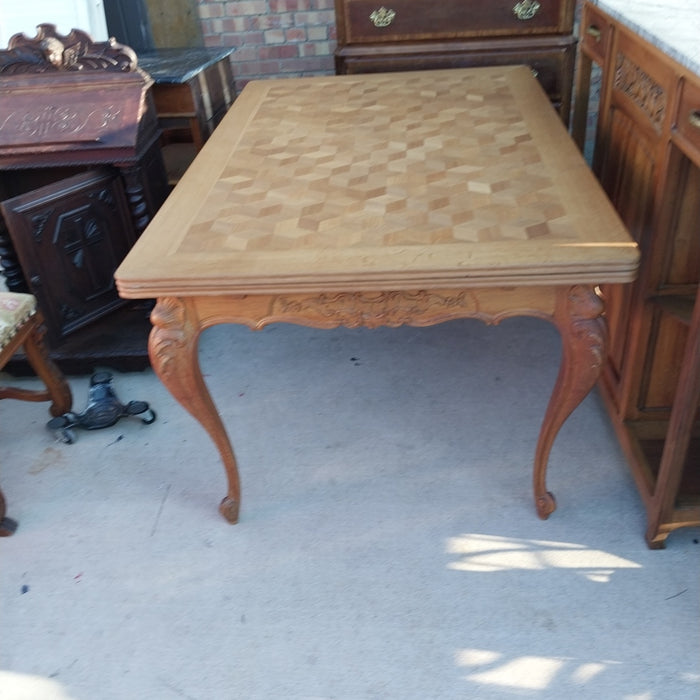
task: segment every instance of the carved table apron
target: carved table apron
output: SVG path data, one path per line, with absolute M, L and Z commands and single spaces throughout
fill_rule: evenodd
M 638 252 L 528 69 L 522 66 L 268 81 L 249 84 L 116 274 L 119 293 L 128 298 L 157 297 L 149 348 L 153 368 L 173 396 L 203 425 L 218 448 L 228 478 L 228 491 L 219 508 L 228 522 L 238 521 L 241 489 L 232 445 L 200 372 L 197 340 L 204 329 L 220 323 L 240 323 L 256 330 L 276 321 L 321 328 L 431 325 L 465 317 L 495 324 L 508 317 L 526 315 L 550 320 L 560 331 L 563 349 L 560 369 L 538 438 L 533 471 L 535 501 L 539 517 L 546 518 L 556 507 L 545 481 L 548 456 L 561 425 L 596 383 L 605 354 L 606 326 L 596 284 L 631 281 L 637 269 Z

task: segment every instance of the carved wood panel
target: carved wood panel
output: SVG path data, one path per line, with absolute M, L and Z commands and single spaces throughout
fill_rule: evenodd
M 55 341 L 125 304 L 116 294 L 113 272 L 136 240 L 121 181 L 113 170 L 102 169 L 87 172 L 29 192 L 5 201 L 0 205 L 30 290 L 35 294 L 45 315 L 50 339 Z
M 645 116 L 657 131 L 661 130 L 666 117 L 667 101 L 667 94 L 662 85 L 658 82 L 630 58 L 621 52 L 617 56 L 614 83 L 614 89 L 623 94 L 632 101 Z
M 643 132 L 637 129 L 632 119 L 613 102 L 608 119 L 609 128 L 606 148 L 600 161 L 599 180 L 633 238 L 641 245 L 650 228 L 653 208 L 656 168 L 654 148 Z M 627 326 L 632 289 L 629 285 L 621 286 L 604 287 L 606 302 L 606 313 L 611 333 L 609 348 L 609 366 L 618 378 L 624 374 L 624 365 L 629 359 L 630 337 Z
M 700 166 L 694 164 L 677 149 L 673 148 L 661 217 L 651 254 L 656 262 L 649 277 L 649 284 L 657 301 L 649 326 L 649 338 L 639 399 L 639 409 L 646 411 L 661 411 L 669 413 L 677 391 L 682 362 L 688 338 L 689 308 L 686 314 L 677 300 L 697 289 L 697 281 L 700 277 L 700 239 L 698 225 L 700 218 Z
M 37 33 L 33 38 L 19 33 L 11 38 L 6 50 L 0 50 L 0 74 L 30 74 L 60 71 L 76 72 L 81 71 L 111 71 L 121 73 L 135 71 L 137 67 L 136 53 L 129 47 L 111 40 L 104 42 L 94 42 L 88 34 L 78 29 L 72 29 L 68 36 L 58 33 L 54 24 L 45 23 L 37 26 Z

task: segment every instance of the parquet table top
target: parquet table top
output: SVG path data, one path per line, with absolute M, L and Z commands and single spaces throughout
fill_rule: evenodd
M 637 250 L 529 70 L 523 66 L 262 81 L 249 84 L 116 274 L 120 294 L 131 297 L 217 293 L 374 289 L 454 286 L 456 282 L 486 285 L 630 281 L 637 268 Z

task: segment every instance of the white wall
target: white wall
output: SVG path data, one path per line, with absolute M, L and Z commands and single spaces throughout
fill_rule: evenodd
M 105 41 L 108 37 L 102 0 L 0 0 L 0 48 L 5 48 L 13 35 L 21 32 L 30 37 L 35 37 L 37 25 L 44 23 L 55 24 L 59 33 L 68 34 L 73 27 L 85 31 L 96 41 Z

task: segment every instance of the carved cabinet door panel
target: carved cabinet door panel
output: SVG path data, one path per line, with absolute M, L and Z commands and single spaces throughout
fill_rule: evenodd
M 613 103 L 608 114 L 607 147 L 600 162 L 599 177 L 602 185 L 636 243 L 642 244 L 646 234 L 650 231 L 652 221 L 655 185 L 658 171 L 654 139 L 638 128 L 633 120 L 619 107 L 613 95 Z M 628 285 L 606 285 L 603 289 L 606 301 L 606 314 L 610 330 L 608 370 L 613 372 L 617 380 L 626 375 L 625 365 L 630 359 L 631 330 L 628 325 L 632 300 L 632 287 Z M 619 394 L 618 401 L 624 401 Z M 622 394 L 622 387 L 618 387 Z
M 113 277 L 114 272 L 136 240 L 121 180 L 114 171 L 106 168 L 83 173 L 4 201 L 0 205 L 26 280 L 46 318 L 49 340 L 56 341 L 125 304 L 117 295 Z
M 594 167 L 602 185 L 633 238 L 641 247 L 643 268 L 649 264 L 650 244 L 660 197 L 660 183 L 667 155 L 662 135 L 668 127 L 670 94 L 674 84 L 673 72 L 665 65 L 650 64 L 648 58 L 627 35 L 620 34 L 614 55 L 609 58 L 609 99 L 605 100 L 606 109 L 600 118 L 600 129 Z M 639 396 L 647 320 L 643 313 L 636 313 L 632 307 L 643 302 L 636 293 L 646 284 L 643 270 L 637 285 L 615 285 L 604 288 L 607 316 L 610 329 L 609 357 L 606 373 L 619 410 L 630 418 L 638 418 L 643 410 Z

